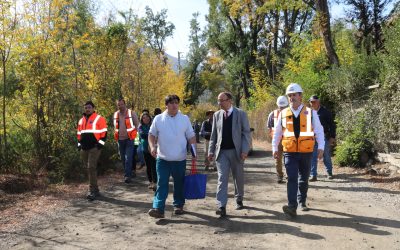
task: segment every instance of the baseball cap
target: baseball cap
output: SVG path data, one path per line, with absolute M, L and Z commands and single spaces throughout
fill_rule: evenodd
M 309 99 L 310 103 L 312 101 L 318 101 L 319 99 L 317 95 L 312 95 Z

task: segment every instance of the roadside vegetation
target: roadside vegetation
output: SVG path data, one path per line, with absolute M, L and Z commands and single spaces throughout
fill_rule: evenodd
M 149 7 L 142 18 L 131 10 L 123 10 L 110 16 L 103 25 L 95 21 L 97 2 L 90 0 L 46 0 L 24 1 L 17 9 L 17 0 L 0 0 L 0 64 L 1 96 L 0 173 L 25 175 L 34 180 L 38 177 L 46 179 L 48 183 L 62 183 L 69 179 L 81 180 L 85 178 L 76 147 L 76 125 L 82 113 L 82 104 L 87 100 L 93 100 L 99 113 L 108 119 L 109 138 L 101 157 L 100 174 L 115 168 L 118 157 L 115 143 L 112 138 L 112 114 L 115 109 L 115 100 L 123 94 L 135 111 L 163 107 L 163 97 L 170 92 L 183 97 L 182 111 L 190 115 L 193 121 L 205 119 L 205 111 L 217 108 L 215 100 L 219 91 L 228 90 L 235 95 L 236 105 L 248 111 L 256 140 L 267 140 L 265 124 L 268 113 L 274 109 L 276 99 L 290 82 L 298 82 L 305 89 L 304 100 L 313 94 L 319 95 L 322 103 L 334 112 L 338 126 L 336 158 L 337 165 L 361 167 L 373 161 L 377 152 L 399 152 L 400 128 L 400 105 L 397 99 L 400 87 L 400 31 L 399 4 L 389 0 L 339 0 L 351 7 L 346 19 L 331 21 L 327 9 L 327 1 L 263 1 L 209 0 L 208 27 L 200 27 L 198 13 L 194 13 L 191 23 L 190 50 L 186 57 L 187 63 L 177 72 L 173 71 L 164 48 L 165 40 L 173 35 L 174 25 L 168 21 L 167 9 L 155 14 Z

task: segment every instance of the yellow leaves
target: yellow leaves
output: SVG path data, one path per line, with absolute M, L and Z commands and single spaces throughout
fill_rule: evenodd
M 315 59 L 324 58 L 325 56 L 324 45 L 322 39 L 318 38 L 319 39 L 314 39 L 310 41 L 299 42 L 293 47 L 292 51 L 293 57 L 289 59 L 285 67 L 289 70 L 295 73 L 299 73 L 305 66 L 318 60 Z M 320 65 L 320 68 L 324 68 L 325 64 L 322 60 L 323 65 Z
M 342 65 L 350 65 L 354 62 L 357 55 L 353 43 L 350 38 L 345 32 L 341 32 L 335 41 L 336 48 L 336 52 Z

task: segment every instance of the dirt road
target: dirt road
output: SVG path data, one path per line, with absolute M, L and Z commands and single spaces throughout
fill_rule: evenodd
M 157 220 L 149 217 L 146 212 L 151 208 L 152 192 L 147 189 L 145 171 L 140 172 L 132 185 L 117 183 L 108 190 L 104 191 L 101 200 L 89 202 L 83 199 L 73 201 L 70 206 L 38 220 L 24 230 L 12 233 L 0 232 L 0 249 L 169 249 L 312 249 L 393 249 L 400 250 L 400 192 L 377 188 L 356 175 L 337 175 L 334 180 L 320 180 L 310 185 L 308 204 L 311 210 L 307 212 L 298 211 L 298 217 L 290 221 L 282 212 L 282 205 L 286 204 L 286 184 L 276 184 L 275 172 L 270 152 L 259 150 L 245 162 L 245 210 L 234 211 L 233 188 L 231 181 L 229 188 L 231 194 L 227 208 L 228 218 L 219 220 L 215 214 L 216 172 L 210 172 L 208 176 L 207 197 L 202 200 L 189 200 L 185 206 L 186 214 L 179 216 L 172 214 L 172 195 L 168 196 L 165 220 Z

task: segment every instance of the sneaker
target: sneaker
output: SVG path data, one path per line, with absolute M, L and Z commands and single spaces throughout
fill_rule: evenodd
M 125 177 L 124 182 L 127 184 L 131 183 L 132 181 L 130 177 Z
M 304 211 L 308 211 L 311 210 L 307 207 L 306 203 L 301 203 L 301 210 Z
M 281 184 L 284 183 L 283 176 L 282 177 L 278 177 L 277 183 Z
M 180 215 L 184 214 L 184 212 L 183 207 L 174 207 L 174 214 L 176 215 Z
M 283 208 L 284 213 L 288 215 L 292 218 L 296 217 L 297 215 L 296 209 L 288 206 L 286 205 L 284 205 Z
M 148 212 L 149 216 L 153 217 L 154 218 L 164 218 L 164 213 L 159 210 L 160 209 L 154 208 L 152 210 L 151 208 Z
M 309 178 L 309 182 L 313 182 L 317 181 L 317 177 L 316 176 L 312 176 Z
M 327 179 L 332 180 L 334 178 L 332 174 L 328 174 Z
M 236 204 L 236 210 L 242 210 L 244 208 L 243 201 L 237 201 Z
M 217 215 L 220 215 L 220 218 L 222 218 L 226 216 L 226 211 L 225 207 L 220 207 L 216 212 Z
M 98 197 L 100 196 L 100 195 L 99 191 L 90 191 L 86 197 L 89 201 L 93 201 L 94 200 Z

